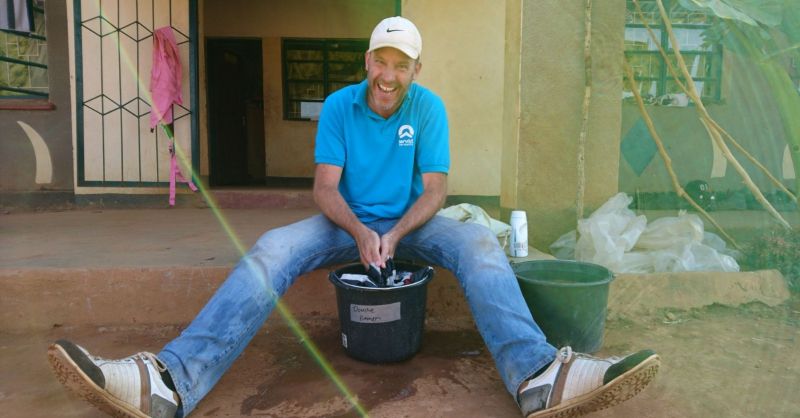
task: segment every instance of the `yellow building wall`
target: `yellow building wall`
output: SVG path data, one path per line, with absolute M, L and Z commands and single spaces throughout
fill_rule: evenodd
M 261 38 L 263 55 L 265 132 L 267 163 L 267 175 L 279 177 L 312 177 L 314 172 L 313 152 L 317 121 L 283 121 L 281 46 L 281 37 L 320 38 L 368 38 L 377 22 L 394 13 L 394 0 L 388 0 L 292 0 L 204 0 L 202 7 L 202 36 L 207 37 L 240 37 Z M 208 175 L 207 134 L 207 111 L 201 115 L 202 173 Z M 202 98 L 201 105 L 205 110 L 205 62 L 201 61 L 200 66 Z
M 462 195 L 496 196 L 500 194 L 504 95 L 505 28 L 506 11 L 505 2 L 494 0 L 403 0 L 402 14 L 417 24 L 423 38 L 422 69 L 418 82 L 441 96 L 446 105 L 450 127 L 451 171 L 449 177 L 449 194 Z

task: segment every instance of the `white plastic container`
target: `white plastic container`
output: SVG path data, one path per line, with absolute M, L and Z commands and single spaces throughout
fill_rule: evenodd
M 511 212 L 510 223 L 511 227 L 510 246 L 510 255 L 513 257 L 526 257 L 528 254 L 528 232 L 526 212 L 521 210 L 515 210 Z

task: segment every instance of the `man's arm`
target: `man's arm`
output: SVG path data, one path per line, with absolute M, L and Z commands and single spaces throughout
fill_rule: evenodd
M 314 200 L 326 217 L 348 232 L 355 240 L 359 250 L 361 262 L 366 267 L 370 264 L 380 264 L 380 238 L 377 233 L 366 227 L 355 215 L 341 195 L 338 188 L 343 168 L 328 164 L 317 164 L 315 174 L 313 193 Z
M 423 193 L 392 229 L 380 238 L 380 263 L 381 267 L 385 267 L 385 260 L 389 257 L 393 256 L 398 242 L 407 234 L 421 226 L 433 217 L 443 205 L 446 197 L 447 189 L 447 174 L 438 172 L 422 173 L 423 185 L 424 189 Z

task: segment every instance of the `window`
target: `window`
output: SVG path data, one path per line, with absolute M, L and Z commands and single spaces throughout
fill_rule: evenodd
M 664 103 L 669 101 L 672 94 L 684 94 L 674 80 L 658 49 L 658 45 L 651 38 L 644 24 L 646 22 L 654 32 L 658 42 L 666 52 L 673 65 L 680 74 L 668 36 L 661 19 L 656 0 L 638 0 L 644 16 L 638 13 L 632 0 L 627 0 L 625 35 L 625 54 L 634 71 L 643 98 L 651 103 Z M 704 41 L 704 31 L 710 26 L 712 17 L 701 12 L 691 11 L 680 7 L 678 0 L 663 0 L 682 54 L 698 92 L 701 92 L 702 98 L 716 101 L 720 100 L 722 53 L 720 45 L 707 45 Z M 633 95 L 628 91 L 624 91 L 623 96 L 628 98 Z M 685 80 L 681 75 L 681 83 Z
M 3 21 L 0 31 L 0 99 L 47 98 L 49 93 L 47 67 L 47 46 L 45 32 L 44 0 L 20 0 L 9 2 L 9 5 L 28 8 L 28 16 L 32 18 L 33 25 L 26 21 L 19 21 L 15 19 L 8 20 L 9 13 Z
M 335 91 L 349 85 L 358 83 L 366 77 L 364 66 L 364 54 L 368 48 L 368 40 L 322 39 L 282 39 L 284 120 L 317 120 L 324 98 Z

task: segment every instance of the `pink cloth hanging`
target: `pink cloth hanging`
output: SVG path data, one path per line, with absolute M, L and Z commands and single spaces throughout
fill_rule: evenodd
M 184 177 L 177 162 L 172 126 L 173 118 L 173 104 L 182 104 L 181 86 L 182 69 L 175 37 L 171 27 L 167 26 L 155 30 L 153 36 L 153 58 L 150 83 L 151 103 L 150 124 L 152 129 L 160 122 L 167 125 L 166 131 L 169 138 L 170 166 L 169 206 L 175 206 L 176 181 L 185 182 L 192 191 L 197 191 L 197 188 L 191 180 Z
M 187 184 L 190 189 L 195 193 L 198 189 L 191 180 L 185 178 L 182 174 L 178 165 L 173 146 L 173 144 L 170 144 L 169 149 L 171 157 L 170 160 L 170 180 L 169 203 L 170 207 L 175 205 L 176 189 L 176 180 Z
M 183 104 L 181 91 L 182 75 L 182 68 L 174 34 L 171 27 L 167 26 L 155 30 L 153 34 L 153 47 L 151 77 L 150 83 L 151 103 L 150 125 L 152 130 L 161 120 L 166 124 L 173 123 L 172 104 Z

